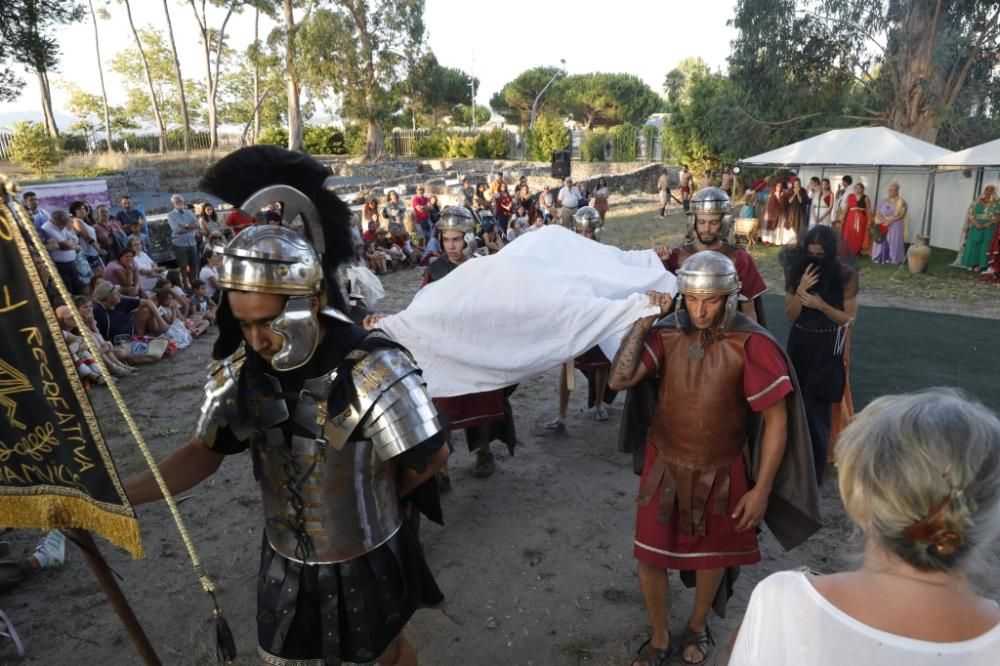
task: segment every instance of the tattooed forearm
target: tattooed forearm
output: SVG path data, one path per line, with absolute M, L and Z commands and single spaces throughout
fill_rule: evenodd
M 644 344 L 649 331 L 657 317 L 652 315 L 636 321 L 631 330 L 621 344 L 613 360 L 608 384 L 611 389 L 618 390 L 630 387 L 636 383 L 634 379 L 641 360 Z

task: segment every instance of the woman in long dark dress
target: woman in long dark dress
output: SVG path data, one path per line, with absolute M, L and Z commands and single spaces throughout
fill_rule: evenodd
M 855 320 L 857 309 L 858 278 L 856 272 L 838 259 L 838 234 L 827 226 L 817 226 L 808 230 L 797 245 L 782 252 L 780 259 L 785 271 L 786 285 L 785 315 L 792 324 L 787 341 L 787 350 L 800 384 L 813 448 L 817 479 L 821 482 L 826 462 L 833 406 L 842 400 L 846 383 L 845 346 L 848 333 Z

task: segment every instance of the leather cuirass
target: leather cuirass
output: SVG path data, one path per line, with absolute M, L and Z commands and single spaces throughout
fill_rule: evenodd
M 749 334 L 728 330 L 723 337 L 712 340 L 700 350 L 703 331 L 693 329 L 689 332 L 672 328 L 656 329 L 661 335 L 664 358 L 660 359 L 662 369 L 657 405 L 650 431 L 652 439 L 666 462 L 683 467 L 701 470 L 714 470 L 729 465 L 742 451 L 747 439 L 747 429 L 750 410 L 744 390 L 745 341 Z
M 337 378 L 337 371 L 304 382 L 292 418 L 296 432 L 309 432 L 310 436 L 293 434 L 289 437 L 280 425 L 290 417 L 284 399 L 250 398 L 258 402 L 258 425 L 252 445 L 258 458 L 258 471 L 266 523 L 265 532 L 270 545 L 283 556 L 293 560 L 314 564 L 342 562 L 363 555 L 389 540 L 401 525 L 394 465 L 382 460 L 372 439 L 349 439 L 363 416 L 351 403 L 341 415 L 329 415 L 326 410 L 331 389 Z

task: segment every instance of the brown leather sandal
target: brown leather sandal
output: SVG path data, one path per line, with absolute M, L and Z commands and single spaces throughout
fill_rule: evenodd
M 706 663 L 711 656 L 715 642 L 711 634 L 708 624 L 706 623 L 705 629 L 701 631 L 694 630 L 689 627 L 686 627 L 681 643 L 681 659 L 684 664 L 688 664 L 692 666 L 697 666 Z M 685 652 L 690 647 L 696 648 L 702 654 L 702 658 L 697 661 L 690 661 L 685 658 Z
M 650 637 L 638 648 L 636 657 L 630 662 L 630 666 L 666 666 L 674 651 L 670 645 L 665 649 L 658 649 L 652 646 Z

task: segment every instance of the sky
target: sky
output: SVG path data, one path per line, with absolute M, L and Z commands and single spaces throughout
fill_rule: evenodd
M 659 93 L 666 73 L 685 57 L 700 56 L 714 69 L 723 68 L 735 31 L 725 24 L 733 9 L 733 0 L 704 0 L 694 3 L 671 0 L 618 0 L 598 3 L 591 0 L 569 4 L 539 0 L 506 0 L 501 3 L 471 3 L 466 0 L 426 0 L 425 21 L 428 45 L 442 65 L 461 69 L 480 79 L 476 102 L 488 106 L 489 98 L 523 70 L 536 66 L 558 66 L 562 58 L 569 74 L 597 71 L 635 73 Z M 59 88 L 59 80 L 75 81 L 88 92 L 99 93 L 92 25 L 89 14 L 80 23 L 61 27 L 58 34 L 63 46 L 59 68 L 50 74 L 54 108 L 61 128 L 72 122 L 66 111 L 66 94 Z M 112 18 L 98 21 L 106 84 L 111 104 L 124 102 L 123 83 L 108 67 L 116 52 L 134 45 L 123 8 L 117 1 L 106 4 Z M 196 23 L 188 2 L 170 0 L 169 5 L 184 78 L 204 80 L 204 62 Z M 39 91 L 33 72 L 23 73 L 27 83 L 18 101 L 0 104 L 0 127 L 16 119 L 42 119 Z M 136 27 L 164 25 L 163 3 L 158 0 L 131 0 Z M 227 44 L 248 44 L 253 38 L 253 12 L 232 16 L 227 27 Z M 221 24 L 222 12 L 210 12 L 210 22 L 217 27 Z M 262 16 L 261 37 L 273 26 Z M 95 0 L 96 7 L 107 0 Z

